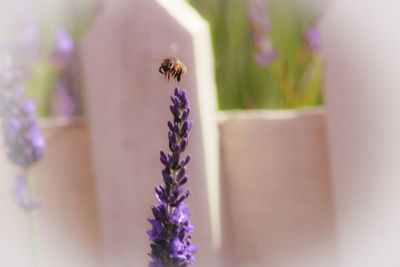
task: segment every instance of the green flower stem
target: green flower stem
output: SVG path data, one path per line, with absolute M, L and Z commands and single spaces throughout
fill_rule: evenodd
M 37 223 L 34 209 L 30 209 L 28 212 L 29 218 L 31 237 L 31 241 L 33 253 L 34 261 L 34 266 L 36 267 L 40 267 L 39 254 L 39 249 L 38 230 Z M 25 175 L 27 187 L 27 193 L 29 198 L 32 199 L 33 195 L 33 187 L 31 182 L 26 171 Z

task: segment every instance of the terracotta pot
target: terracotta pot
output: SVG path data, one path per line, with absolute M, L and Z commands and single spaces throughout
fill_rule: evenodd
M 222 199 L 223 237 L 222 242 L 226 266 L 322 267 L 335 266 L 334 226 L 329 169 L 325 128 L 325 116 L 323 111 L 318 108 L 298 111 L 241 111 L 224 113 L 220 125 L 220 133 L 222 160 Z

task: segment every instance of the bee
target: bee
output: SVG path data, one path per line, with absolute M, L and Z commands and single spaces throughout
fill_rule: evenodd
M 178 81 L 179 83 L 181 79 L 181 76 L 187 71 L 186 67 L 181 61 L 174 57 L 168 57 L 163 60 L 159 69 L 159 72 L 165 76 L 166 79 L 167 77 L 169 82 L 170 78 L 171 77 L 172 77 Z

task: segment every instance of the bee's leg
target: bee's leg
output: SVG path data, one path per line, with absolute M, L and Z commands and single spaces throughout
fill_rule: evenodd
M 168 80 L 169 82 L 170 79 L 170 73 L 167 74 Z
M 183 69 L 180 69 L 176 72 L 175 77 L 176 79 L 177 77 L 178 82 L 181 80 L 182 70 Z
M 181 78 L 182 70 L 180 69 L 176 75 L 177 81 L 180 82 Z
M 164 77 L 165 79 L 167 76 L 167 72 L 166 74 L 164 70 L 161 66 L 159 69 L 159 71 Z

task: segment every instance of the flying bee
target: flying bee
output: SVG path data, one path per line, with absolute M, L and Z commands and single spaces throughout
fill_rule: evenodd
M 170 79 L 170 77 L 172 77 L 178 81 L 179 83 L 181 79 L 181 76 L 187 71 L 186 67 L 181 61 L 174 57 L 168 57 L 163 60 L 159 69 L 159 72 L 164 75 L 164 77 L 168 78 L 168 82 Z

